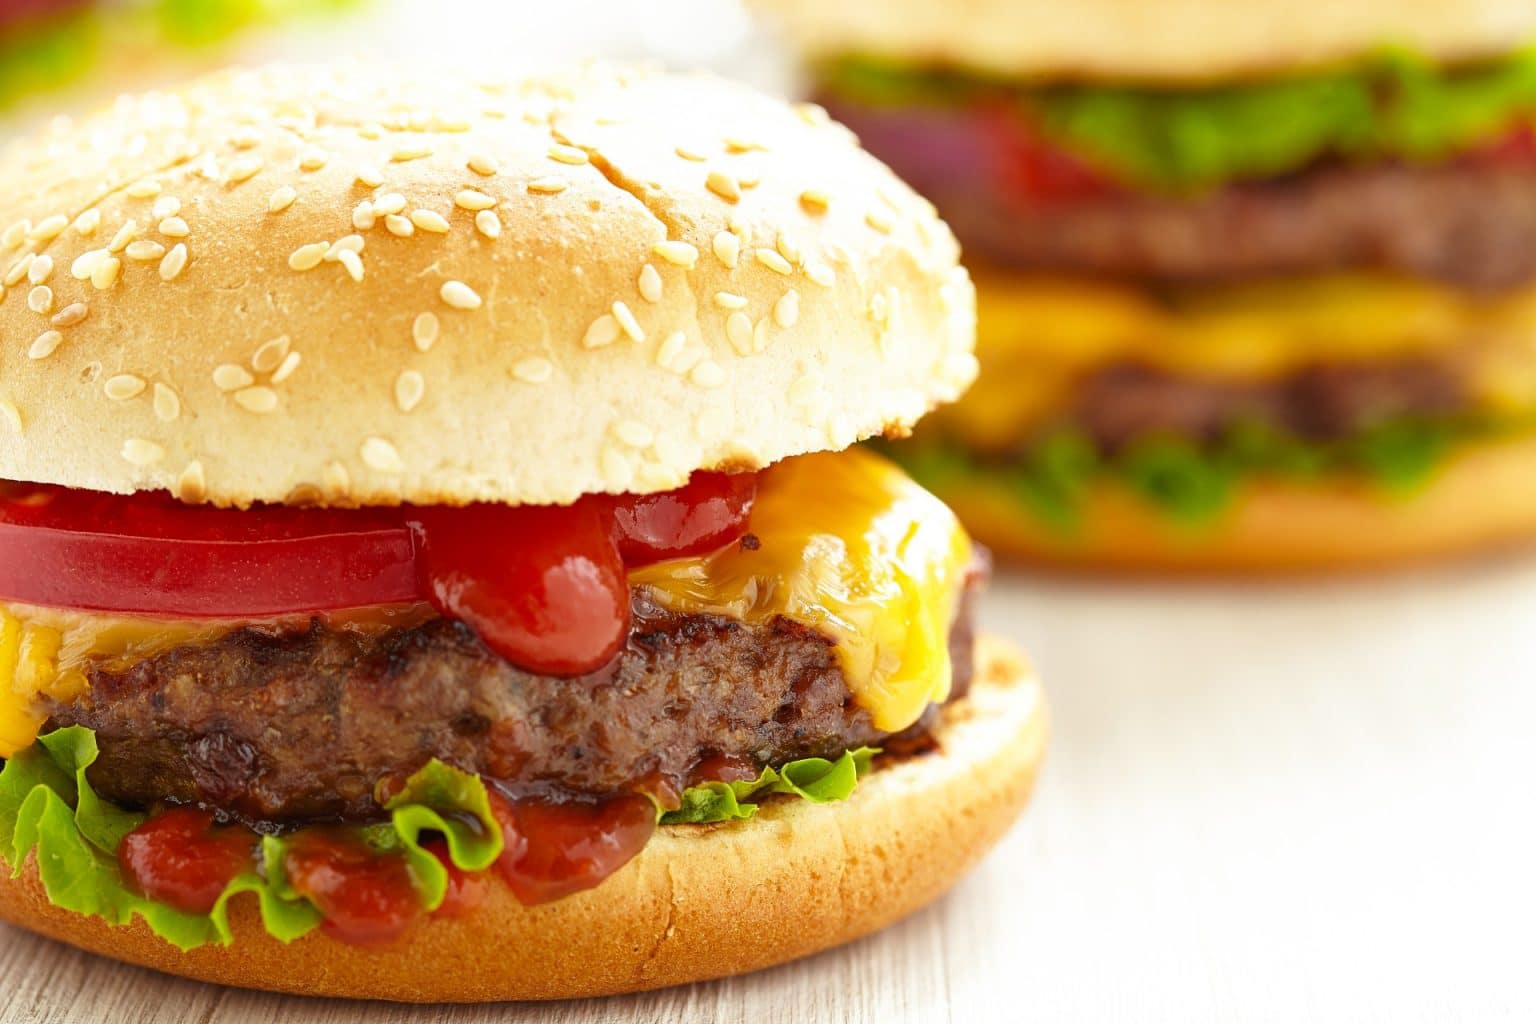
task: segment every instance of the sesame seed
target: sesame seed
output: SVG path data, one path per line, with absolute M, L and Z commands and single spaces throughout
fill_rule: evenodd
M 178 478 L 176 486 L 177 497 L 183 502 L 194 502 L 201 501 L 206 494 L 206 481 L 203 466 L 199 461 L 193 460 L 184 469 Z
M 806 264 L 805 269 L 806 274 L 812 282 L 822 287 L 831 287 L 835 282 L 835 273 L 830 265 L 818 262 Z
M 399 374 L 394 384 L 394 394 L 396 402 L 401 411 L 409 413 L 417 406 L 423 397 L 425 384 L 423 376 L 415 370 L 406 370 Z
M 794 105 L 794 112 L 807 124 L 818 127 L 829 123 L 830 117 L 824 107 L 814 103 L 804 102 Z
M 179 213 L 182 205 L 179 199 L 173 196 L 162 196 L 157 198 L 152 207 L 152 216 L 158 220 L 173 216 Z
M 792 273 L 793 269 L 792 265 L 776 250 L 758 247 L 755 251 L 755 256 L 758 262 L 779 274 L 788 275 Z
M 105 248 L 89 250 L 76 257 L 70 268 L 70 275 L 77 280 L 89 280 L 96 264 L 110 255 Z
M 663 283 L 659 274 L 651 264 L 647 263 L 642 268 L 638 277 L 637 286 L 642 298 L 653 303 L 659 302 L 663 294 Z
M 361 253 L 366 248 L 366 240 L 360 235 L 355 233 L 346 235 L 331 244 L 325 253 L 324 260 L 330 262 L 336 262 L 340 259 L 343 252 L 350 251 L 356 254 Z
M 704 361 L 697 364 L 690 373 L 689 378 L 695 385 L 706 388 L 715 388 L 721 386 L 725 380 L 725 374 L 722 368 L 716 363 L 712 361 Z
M 726 310 L 737 310 L 744 309 L 749 302 L 744 295 L 722 291 L 714 293 L 713 300 L 717 307 Z
M 115 401 L 126 401 L 142 393 L 147 388 L 147 383 L 141 378 L 132 374 L 119 374 L 107 379 L 104 384 L 104 391 L 107 397 Z
M 159 276 L 165 281 L 174 280 L 182 271 L 188 262 L 188 251 L 184 243 L 178 243 L 170 250 L 162 260 L 158 268 Z
M 27 276 L 29 281 L 34 284 L 44 284 L 52 274 L 54 267 L 54 261 L 51 256 L 44 254 L 36 257 L 28 267 Z
M 416 316 L 412 325 L 412 337 L 415 347 L 422 352 L 429 351 L 438 339 L 440 332 L 440 322 L 436 314 L 429 312 L 423 312 Z
M 268 197 L 268 211 L 275 214 L 284 211 L 294 203 L 297 197 L 297 191 L 292 186 L 284 185 L 274 190 Z
M 415 227 L 411 220 L 398 214 L 392 214 L 385 217 L 386 228 L 390 233 L 399 237 L 411 237 L 414 233 Z
M 296 370 L 300 364 L 301 358 L 299 351 L 288 352 L 277 369 L 270 375 L 270 383 L 277 384 L 286 381 Z
M 131 198 L 151 198 L 160 194 L 162 190 L 161 184 L 153 179 L 142 179 L 129 185 L 125 190 L 125 194 Z
M 776 249 L 782 255 L 792 264 L 801 263 L 801 252 L 799 247 L 787 233 L 780 232 L 776 240 Z
M 299 159 L 298 166 L 302 171 L 314 171 L 323 168 L 328 161 L 328 155 L 322 150 L 311 148 L 302 153 Z
M 695 266 L 698 258 L 698 252 L 697 248 L 686 242 L 672 240 L 657 242 L 653 248 L 654 253 L 669 262 L 690 269 Z
M 869 227 L 883 234 L 889 234 L 892 229 L 892 222 L 885 214 L 873 210 L 866 213 L 865 220 Z
M 28 350 L 27 354 L 30 359 L 37 360 L 45 358 L 52 354 L 64 340 L 61 332 L 57 330 L 49 330 L 42 333 L 33 341 Z
M 84 321 L 89 313 L 88 306 L 82 302 L 76 302 L 65 306 L 53 315 L 50 321 L 52 325 L 62 328 L 74 326 Z
M 27 236 L 30 240 L 46 242 L 51 240 L 63 232 L 69 225 L 69 219 L 62 214 L 55 214 L 44 219 L 34 226 L 27 232 Z
M 261 344 L 254 352 L 251 358 L 251 366 L 257 373 L 268 373 L 278 366 L 291 347 L 291 341 L 288 335 L 282 335 Z
M 498 237 L 501 231 L 501 223 L 495 212 L 491 210 L 483 210 L 475 215 L 475 223 L 476 229 L 487 238 L 494 239 Z
M 31 229 L 31 224 L 29 220 L 24 219 L 10 224 L 0 236 L 0 243 L 8 249 L 12 249 L 20 245 L 26 238 Z
M 157 261 L 162 258 L 166 250 L 164 246 L 152 240 L 141 239 L 129 244 L 123 253 L 131 260 L 140 262 Z
M 153 387 L 152 405 L 155 416 L 163 422 L 171 422 L 178 418 L 180 413 L 180 399 L 174 390 L 165 384 L 157 382 Z
M 354 282 L 362 281 L 365 273 L 365 269 L 360 256 L 354 250 L 346 249 L 339 254 L 339 260 L 348 274 Z
M 615 301 L 612 306 L 612 315 L 625 334 L 634 342 L 639 343 L 645 341 L 645 333 L 634 316 L 625 303 L 621 301 Z
M 818 189 L 808 189 L 801 192 L 799 199 L 801 205 L 807 212 L 815 214 L 824 213 L 830 205 L 830 197 L 825 191 Z
M 135 220 L 130 219 L 123 224 L 114 235 L 108 247 L 109 253 L 116 253 L 124 250 L 128 244 L 139 236 L 141 229 Z
M 263 169 L 264 162 L 260 157 L 248 156 L 235 159 L 227 166 L 225 180 L 226 184 L 238 184 L 246 181 L 253 177 Z
M 29 272 L 31 264 L 36 258 L 34 253 L 29 252 L 22 255 L 9 269 L 3 281 L 5 287 L 11 287 L 19 283 Z
M 761 181 L 761 172 L 754 172 L 752 173 L 742 174 L 738 176 L 738 183 L 742 190 L 749 190 L 757 187 Z
M 250 372 L 240 365 L 232 363 L 225 363 L 215 368 L 212 375 L 213 383 L 222 391 L 235 391 L 250 386 L 254 383 L 254 378 Z
M 229 142 L 235 149 L 244 150 L 253 148 L 260 143 L 260 136 L 254 129 L 246 128 L 238 131 L 230 137 Z
M 643 423 L 632 419 L 615 421 L 612 427 L 612 433 L 620 442 L 634 448 L 643 448 L 649 446 L 655 437 L 653 431 Z
M 424 143 L 409 144 L 397 148 L 391 152 L 390 161 L 398 163 L 403 162 L 409 162 L 429 156 L 432 152 L 431 148 Z
M 588 154 L 582 149 L 572 146 L 560 144 L 551 145 L 547 155 L 550 159 L 560 163 L 571 165 L 582 165 L 589 162 Z
M 454 201 L 456 207 L 470 211 L 479 211 L 491 209 L 497 205 L 497 200 L 483 192 L 473 189 L 464 189 L 455 194 Z
M 403 472 L 405 468 L 404 463 L 395 446 L 387 440 L 377 437 L 368 437 L 360 447 L 359 454 L 366 465 L 380 472 L 395 473 Z
M 721 264 L 730 269 L 735 269 L 738 264 L 740 248 L 740 241 L 736 235 L 729 231 L 719 231 L 712 240 L 712 251 Z
M 246 387 L 235 392 L 232 396 L 237 405 L 250 412 L 260 414 L 270 413 L 276 409 L 278 404 L 278 395 L 271 387 L 257 385 Z
M 545 194 L 554 194 L 564 191 L 569 185 L 564 178 L 557 176 L 545 176 L 528 182 L 527 189 L 530 193 Z
M 606 346 L 617 340 L 621 332 L 621 328 L 617 319 L 612 314 L 602 314 L 588 328 L 582 340 L 583 347 L 587 349 L 594 349 Z
M 101 214 L 99 208 L 91 208 L 81 213 L 74 222 L 73 227 L 77 234 L 83 237 L 93 235 L 100 226 Z
M 32 288 L 28 295 L 27 303 L 29 308 L 35 313 L 45 315 L 52 313 L 54 305 L 54 294 L 51 288 L 45 285 L 40 285 Z
M 676 155 L 683 159 L 695 162 L 706 162 L 708 157 L 703 151 L 697 148 L 685 145 L 677 145 L 674 151 Z
M 706 188 L 724 200 L 734 203 L 739 201 L 741 197 L 741 191 L 740 186 L 736 179 L 720 171 L 716 170 L 710 172 L 706 178 Z
M 145 467 L 152 465 L 161 461 L 165 455 L 165 451 L 163 447 L 151 441 L 138 438 L 129 438 L 122 443 L 121 454 L 125 460 L 136 466 Z
M 382 174 L 377 168 L 365 165 L 356 172 L 355 179 L 357 183 L 370 188 L 375 188 L 381 185 L 384 179 Z
M 773 320 L 781 328 L 791 328 L 797 324 L 799 316 L 799 296 L 797 291 L 791 289 L 776 301 L 773 307 Z
M 515 378 L 524 382 L 537 384 L 546 382 L 552 377 L 553 365 L 548 359 L 536 356 L 523 358 L 513 365 L 512 372 Z
M 626 490 L 633 479 L 633 468 L 630 460 L 616 448 L 606 446 L 600 456 L 600 469 L 606 486 L 616 491 Z
M 330 243 L 322 241 L 303 245 L 290 254 L 288 261 L 290 269 L 300 272 L 311 270 L 321 263 L 330 247 Z
M 440 290 L 440 296 L 443 302 L 452 308 L 466 311 L 479 309 L 482 304 L 482 299 L 473 289 L 462 281 L 454 280 L 445 281 Z
M 376 215 L 372 202 L 363 199 L 352 211 L 351 222 L 354 228 L 361 231 L 369 230 L 376 225 Z
M 673 369 L 672 364 L 683 351 L 686 345 L 686 335 L 680 330 L 667 336 L 658 347 L 656 357 L 657 364 L 667 369 Z
M 727 339 L 738 354 L 744 356 L 750 354 L 752 346 L 752 323 L 746 313 L 738 311 L 731 314 L 726 321 L 726 331 Z
M 450 228 L 448 221 L 440 214 L 434 211 L 425 209 L 416 209 L 409 216 L 414 225 L 424 231 L 441 234 L 447 233 Z
M 470 156 L 467 161 L 467 167 L 476 174 L 487 177 L 496 175 L 498 171 L 498 165 L 492 157 L 482 153 L 478 153 Z
M 0 412 L 15 431 L 19 433 L 23 430 L 23 423 L 19 408 L 12 401 L 5 399 L 0 399 Z
M 766 316 L 757 321 L 754 327 L 752 337 L 752 352 L 759 353 L 766 351 L 769 342 L 768 333 L 770 319 Z
M 188 236 L 190 232 L 187 222 L 179 216 L 172 216 L 161 220 L 156 228 L 164 236 L 174 238 L 183 238 Z
M 407 204 L 406 197 L 400 193 L 386 193 L 373 200 L 371 205 L 373 210 L 376 214 L 387 215 L 399 214 L 403 212 Z

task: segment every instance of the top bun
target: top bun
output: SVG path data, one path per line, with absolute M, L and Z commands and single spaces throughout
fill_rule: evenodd
M 1348 0 L 1318 3 L 1269 0 L 923 0 L 751 0 L 779 20 L 796 43 L 815 57 L 858 55 L 908 62 L 959 66 L 1012 77 L 1122 79 L 1178 82 L 1257 74 L 1356 58 L 1386 45 L 1398 45 L 1446 62 L 1499 55 L 1536 37 L 1536 5 L 1526 0 Z
M 229 71 L 173 92 L 125 98 L 99 115 L 17 143 L 0 163 L 0 273 L 0 477 L 119 492 L 156 488 L 208 503 L 568 503 L 586 493 L 670 490 L 700 468 L 750 468 L 879 433 L 903 433 L 935 403 L 955 399 L 974 376 L 972 289 L 951 234 L 925 203 L 815 107 L 792 107 L 720 80 L 596 66 L 537 80 L 474 83 L 449 74 L 408 77 L 393 65 Z

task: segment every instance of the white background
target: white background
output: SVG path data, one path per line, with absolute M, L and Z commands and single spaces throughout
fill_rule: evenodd
M 750 977 L 627 999 L 537 1007 L 412 1009 L 284 999 L 162 979 L 0 928 L 0 1022 L 112 1019 L 216 1024 L 231 1021 L 815 1021 L 1314 1022 L 1536 1021 L 1536 560 L 1525 556 L 1358 581 L 1258 586 L 1091 582 L 1017 577 L 999 580 L 982 612 L 987 625 L 1027 645 L 1045 677 L 1055 711 L 1055 742 L 1036 802 L 1004 844 L 946 900 L 883 934 L 839 951 Z M 778 58 L 726 1 L 504 3 L 397 0 L 368 24 L 337 27 L 297 47 L 304 52 L 423 52 L 502 66 L 587 49 L 711 63 L 779 88 L 786 80 Z

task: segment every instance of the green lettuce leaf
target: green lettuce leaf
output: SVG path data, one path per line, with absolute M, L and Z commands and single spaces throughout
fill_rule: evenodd
M 1199 190 L 1231 181 L 1270 177 L 1292 171 L 1330 155 L 1358 158 L 1442 159 L 1531 122 L 1536 114 L 1536 50 L 1472 66 L 1446 68 L 1406 51 L 1385 51 L 1356 64 L 1270 78 L 1193 87 L 1080 84 L 1042 87 L 938 71 L 914 70 L 876 61 L 850 58 L 825 67 L 826 88 L 833 94 L 878 104 L 964 104 L 979 96 L 1009 95 L 1018 103 L 1021 116 L 1048 138 L 1132 184 L 1172 191 Z
M 660 824 L 698 824 L 751 819 L 758 810 L 757 800 L 772 794 L 791 794 L 816 803 L 836 802 L 847 799 L 860 779 L 868 772 L 877 749 L 866 747 L 848 751 L 834 761 L 821 758 L 808 758 L 790 762 L 778 769 L 766 767 L 756 779 L 736 782 L 711 782 L 689 788 L 682 794 L 680 808 L 660 813 Z

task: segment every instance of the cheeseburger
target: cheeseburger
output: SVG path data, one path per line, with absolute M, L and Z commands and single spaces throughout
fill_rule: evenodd
M 426 1001 L 552 998 L 627 991 L 746 971 L 814 952 L 878 928 L 939 895 L 998 838 L 1025 802 L 1045 741 L 1041 695 L 1019 656 L 972 631 L 971 604 L 986 561 L 943 504 L 855 440 L 902 432 L 973 378 L 973 294 L 948 228 L 825 116 L 712 79 L 598 68 L 507 83 L 352 66 L 230 72 L 17 142 L 3 162 L 5 295 L 0 311 L 0 701 L 0 917 L 86 949 L 192 978 L 310 994 Z
M 978 276 L 981 383 L 908 449 L 909 465 L 998 550 L 1033 559 L 1121 568 L 1271 570 L 1382 563 L 1484 546 L 1536 533 L 1536 56 L 1518 44 L 1536 36 L 1536 5 L 1495 0 L 1359 0 L 1337 3 L 1087 0 L 1067 6 L 1030 0 L 878 3 L 874 0 L 760 0 L 811 56 L 820 99 L 905 179 L 934 200 L 961 240 Z

